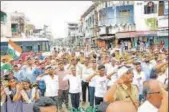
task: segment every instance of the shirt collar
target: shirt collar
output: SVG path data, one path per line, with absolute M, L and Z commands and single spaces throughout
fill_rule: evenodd
M 158 108 L 157 108 L 153 105 L 147 100 L 139 107 L 138 111 L 139 109 L 139 112 L 147 112 L 145 111 L 154 112 L 158 112 Z

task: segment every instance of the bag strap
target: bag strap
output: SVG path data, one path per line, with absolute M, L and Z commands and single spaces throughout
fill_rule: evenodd
M 122 88 L 129 97 L 132 102 L 132 103 L 134 106 L 137 111 L 137 107 L 129 93 L 125 90 L 123 86 L 121 86 Z

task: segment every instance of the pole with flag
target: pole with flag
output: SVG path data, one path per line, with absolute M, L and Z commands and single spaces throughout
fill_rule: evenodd
M 8 55 L 9 55 L 15 60 L 19 58 L 22 52 L 22 48 L 18 45 L 12 41 L 10 40 L 9 39 L 8 46 L 8 50 L 7 51 Z

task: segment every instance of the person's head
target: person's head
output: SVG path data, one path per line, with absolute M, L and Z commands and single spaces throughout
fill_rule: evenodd
M 28 57 L 27 60 L 28 65 L 32 65 L 32 61 L 31 57 Z
M 47 72 L 48 70 L 49 75 L 54 75 L 54 68 L 53 67 L 49 65 L 49 66 L 46 67 Z
M 136 68 L 136 70 L 140 72 L 141 70 L 141 63 L 140 62 L 136 62 L 135 64 Z
M 5 58 L 1 60 L 3 61 L 1 62 L 6 63 L 6 59 Z
M 64 65 L 62 61 L 59 63 L 59 68 L 60 70 L 64 70 Z
M 132 103 L 124 101 L 116 101 L 114 102 L 109 105 L 108 106 L 106 110 L 106 112 L 137 112 L 137 111 Z M 119 108 L 122 104 L 123 106 L 123 108 Z
M 110 59 L 109 56 L 105 56 L 105 62 L 108 63 Z
M 84 52 L 80 52 L 80 55 L 83 56 L 84 56 Z
M 110 54 L 113 56 L 111 57 L 115 57 L 115 53 Z
M 161 86 L 160 88 L 160 82 L 156 80 L 151 79 L 151 80 L 146 81 L 145 83 L 146 83 L 143 87 L 143 92 L 146 98 L 146 100 L 147 100 L 153 105 L 158 108 L 160 107 L 162 98 L 162 94 L 160 92 L 161 88 L 160 90 Z
M 112 65 L 114 66 L 116 62 L 116 60 L 114 59 L 112 59 L 111 62 Z
M 10 60 L 10 64 L 13 65 L 14 64 L 14 60 Z
M 98 68 L 100 76 L 104 76 L 105 74 L 105 66 L 104 65 L 100 65 Z
M 29 79 L 26 79 L 22 81 L 22 85 L 24 90 L 27 90 L 31 88 L 31 81 L 30 83 Z
M 19 59 L 18 63 L 21 64 L 23 63 L 22 59 Z
M 10 77 L 14 77 L 14 74 L 12 70 L 9 70 L 8 72 L 7 70 L 5 74 L 9 76 Z
M 18 65 L 14 65 L 14 68 L 12 68 L 16 71 L 20 70 L 19 69 Z
M 40 63 L 41 69 L 45 69 L 45 63 L 43 62 Z
M 15 88 L 17 83 L 17 79 L 14 77 L 9 77 L 8 75 L 8 84 L 10 88 Z
M 74 57 L 76 55 L 75 52 L 72 52 L 72 57 Z
M 71 69 L 73 77 L 74 76 L 76 76 L 76 68 L 74 67 L 72 68 Z
M 88 66 L 89 62 L 89 60 L 87 59 L 84 60 L 84 65 L 87 66 Z
M 120 65 L 120 61 L 118 60 L 116 60 L 115 65 L 119 66 Z
M 67 58 L 63 58 L 63 63 L 65 64 L 69 63 L 68 62 Z
M 145 62 L 148 63 L 150 62 L 150 57 L 149 56 L 145 56 Z
M 122 79 L 125 85 L 126 84 L 131 84 L 133 80 L 133 72 L 132 68 L 123 67 L 119 69 L 117 73 L 118 74 L 118 78 Z
M 75 59 L 72 59 L 71 61 L 72 65 L 76 65 L 77 63 Z
M 39 65 L 39 61 L 35 60 L 34 64 L 37 65 Z
M 95 70 L 97 66 L 96 60 L 92 60 L 92 66 Z

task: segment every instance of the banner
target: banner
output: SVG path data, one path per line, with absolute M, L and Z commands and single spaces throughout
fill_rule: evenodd
M 13 42 L 14 41 L 9 40 L 8 44 L 8 48 L 7 52 L 12 58 L 16 60 L 17 59 L 19 58 L 22 52 L 22 48 L 18 45 Z

